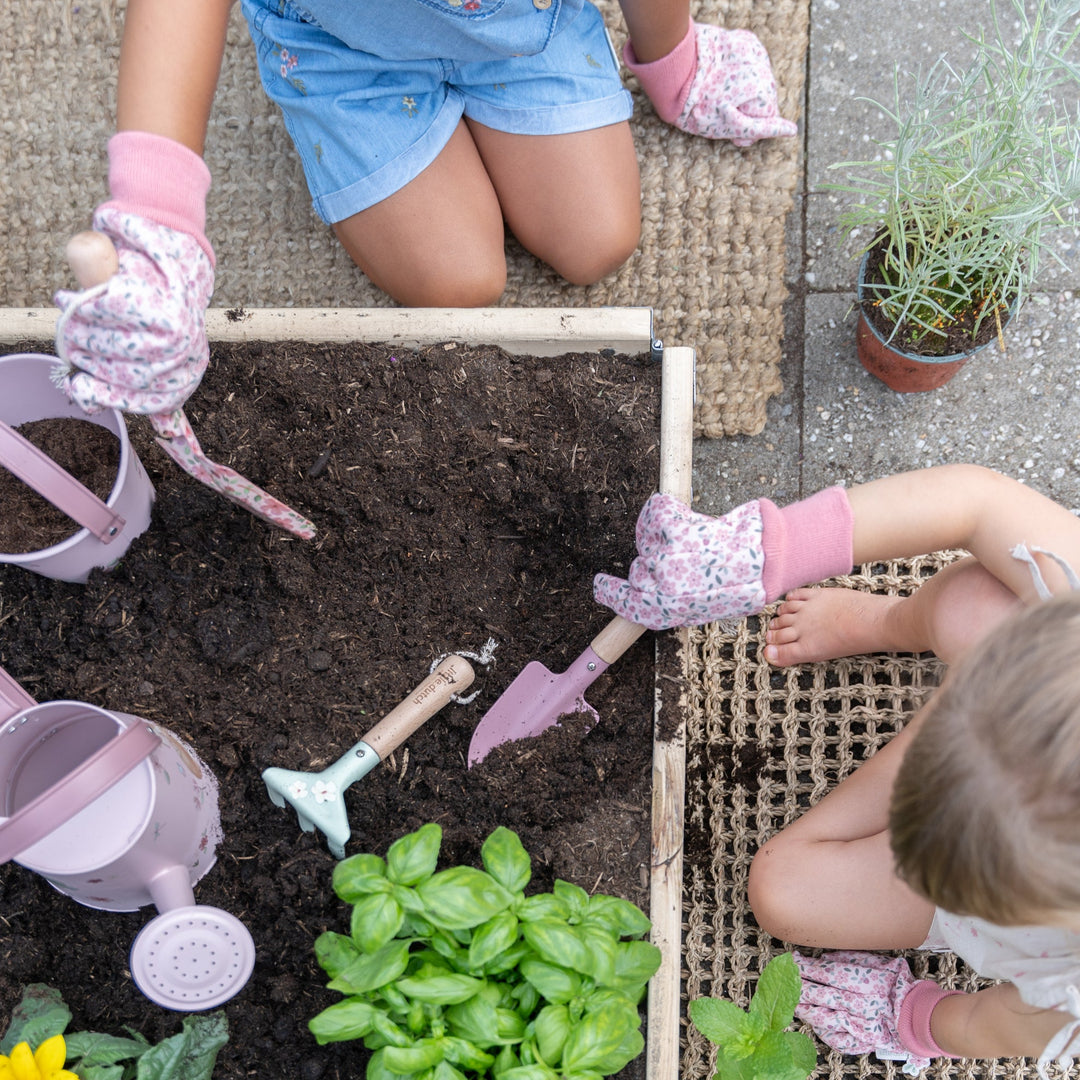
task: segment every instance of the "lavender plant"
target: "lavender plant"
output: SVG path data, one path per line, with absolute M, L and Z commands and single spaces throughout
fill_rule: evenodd
M 1080 184 L 1080 118 L 1064 102 L 1080 89 L 1080 68 L 1070 54 L 1080 34 L 1080 0 L 1009 0 L 1019 26 L 1018 45 L 1012 27 L 1006 28 L 998 0 L 990 0 L 992 35 L 968 36 L 976 48 L 972 63 L 958 71 L 944 57 L 926 71 L 914 74 L 909 106 L 904 104 L 905 80 L 895 71 L 893 108 L 873 101 L 895 126 L 895 137 L 879 143 L 881 159 L 838 163 L 830 168 L 851 172 L 851 179 L 827 188 L 856 195 L 856 201 L 841 213 L 840 223 L 845 235 L 869 229 L 873 238 L 861 254 L 872 252 L 877 271 L 862 300 L 876 306 L 893 329 L 894 344 L 927 355 L 942 354 L 949 329 L 959 327 L 973 339 L 988 318 L 999 327 L 1008 309 L 1020 306 L 1046 254 L 1061 260 L 1047 243 L 1052 232 L 1076 223 Z

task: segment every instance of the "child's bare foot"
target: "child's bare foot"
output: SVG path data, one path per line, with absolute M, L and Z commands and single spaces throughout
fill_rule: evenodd
M 778 667 L 884 651 L 908 651 L 911 646 L 898 640 L 892 611 L 904 598 L 863 592 L 845 588 L 801 588 L 789 592 L 771 621 L 766 634 L 765 660 Z

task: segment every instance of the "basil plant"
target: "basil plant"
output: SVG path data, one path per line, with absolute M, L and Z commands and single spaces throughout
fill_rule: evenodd
M 481 852 L 483 870 L 463 865 L 436 871 L 443 830 L 432 822 L 394 842 L 385 857 L 360 853 L 336 864 L 333 890 L 352 907 L 350 934 L 323 932 L 315 942 L 316 959 L 331 977 L 328 987 L 346 996 L 308 1022 L 319 1044 L 359 1038 L 371 1052 L 366 1080 L 468 1080 L 490 1076 L 498 1080 L 599 1080 L 620 1070 L 644 1049 L 638 1005 L 660 961 L 659 949 L 642 939 L 651 926 L 643 912 L 630 902 L 557 881 L 552 892 L 525 896 L 532 862 L 515 832 L 499 826 L 484 842 Z

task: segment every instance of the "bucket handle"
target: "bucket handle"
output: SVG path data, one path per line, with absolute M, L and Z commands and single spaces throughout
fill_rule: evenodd
M 124 527 L 125 520 L 79 481 L 58 465 L 55 461 L 6 423 L 0 419 L 0 464 L 40 494 L 56 507 L 92 533 L 104 544 L 110 543 Z
M 117 735 L 59 781 L 37 796 L 9 818 L 0 818 L 0 864 L 4 864 L 28 849 L 82 810 L 131 771 L 160 745 L 162 739 L 146 721 L 139 721 Z

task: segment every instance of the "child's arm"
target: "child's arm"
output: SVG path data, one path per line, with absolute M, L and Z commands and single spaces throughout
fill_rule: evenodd
M 129 0 L 121 49 L 118 94 L 118 132 L 108 141 L 110 198 L 96 209 L 92 224 L 109 237 L 118 252 L 119 266 L 101 292 L 59 292 L 54 300 L 66 313 L 58 326 L 56 352 L 69 365 L 63 388 L 87 413 L 106 407 L 157 415 L 178 409 L 198 385 L 209 359 L 204 322 L 214 283 L 214 253 L 205 235 L 206 198 L 211 178 L 201 156 L 209 114 L 221 64 L 231 0 Z
M 694 512 L 669 495 L 653 495 L 638 517 L 636 533 L 638 552 L 626 580 L 598 574 L 593 586 L 597 600 L 630 620 L 655 630 L 753 614 L 794 588 L 850 571 L 853 564 L 916 555 L 948 548 L 966 548 L 1019 598 L 1032 601 L 1038 596 L 1029 567 L 1010 553 L 1019 543 L 1050 550 L 1080 571 L 1080 520 L 1050 499 L 992 470 L 970 465 L 954 465 L 901 474 L 845 490 L 832 487 L 780 510 L 768 499 L 753 500 L 717 519 Z M 1060 567 L 1045 555 L 1033 553 L 1051 591 L 1065 592 L 1069 582 Z
M 1042 547 L 1060 556 L 1080 572 L 1080 519 L 1045 496 L 1000 473 L 976 465 L 951 465 L 904 473 L 851 488 L 848 494 L 854 520 L 853 557 L 855 563 L 906 557 L 944 549 L 964 548 L 1021 599 L 1030 601 L 1038 598 L 1029 568 L 1010 553 L 1017 544 Z M 1035 555 L 1051 591 L 1061 592 L 1069 588 L 1063 572 L 1049 557 Z
M 779 116 L 776 85 L 767 51 L 754 34 L 744 29 L 728 30 L 691 21 L 689 0 L 619 0 L 630 35 L 622 55 L 662 119 L 686 132 L 716 139 L 730 139 L 734 145 L 749 146 L 759 139 L 796 134 L 796 124 Z
M 1075 1018 L 1063 1011 L 1040 1009 L 1024 1004 L 1014 984 L 1004 983 L 974 993 L 953 995 L 942 999 L 933 1009 L 930 1016 L 930 1028 L 935 1042 L 950 1054 L 966 1058 L 1039 1057 L 1053 1037 Z

